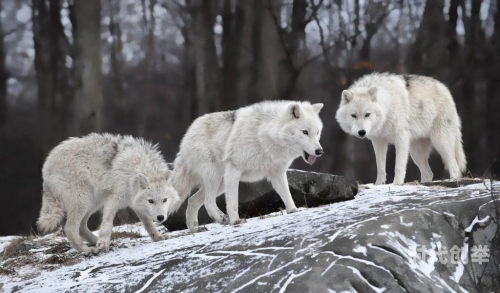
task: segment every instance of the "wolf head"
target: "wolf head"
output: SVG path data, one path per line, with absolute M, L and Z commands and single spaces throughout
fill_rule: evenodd
M 343 131 L 359 138 L 368 138 L 383 125 L 384 120 L 384 112 L 377 100 L 377 90 L 376 86 L 371 88 L 357 88 L 353 90 L 343 90 L 339 108 L 336 113 L 336 119 L 339 123 Z
M 315 162 L 316 158 L 323 154 L 323 150 L 319 142 L 323 125 L 319 117 L 319 113 L 323 106 L 321 103 L 311 105 L 307 103 L 293 103 L 288 106 L 285 116 L 285 123 L 282 129 L 281 137 L 287 144 L 287 150 L 292 152 L 295 157 L 301 156 L 305 162 L 312 165 Z
M 131 180 L 131 188 L 135 194 L 132 200 L 132 206 L 136 211 L 149 216 L 156 222 L 161 223 L 165 221 L 170 213 L 172 213 L 175 207 L 177 207 L 180 200 L 178 193 L 172 186 L 171 178 L 171 171 L 167 170 L 165 177 L 151 182 L 144 174 L 140 173 L 136 174 Z

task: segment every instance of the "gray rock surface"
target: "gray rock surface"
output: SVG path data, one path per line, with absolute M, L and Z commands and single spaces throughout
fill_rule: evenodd
M 344 177 L 325 173 L 309 172 L 298 170 L 290 169 L 287 173 L 291 195 L 297 207 L 313 207 L 353 199 L 358 191 L 358 184 Z M 264 180 L 254 183 L 249 183 L 241 182 L 239 188 L 239 210 L 242 218 L 246 218 L 264 215 L 284 209 L 284 204 L 269 182 Z M 187 205 L 187 199 L 175 214 L 169 217 L 164 225 L 171 231 L 187 229 L 185 215 Z M 213 222 L 203 206 L 199 213 L 199 224 L 204 225 Z M 226 212 L 225 196 L 222 195 L 217 198 L 217 206 L 224 212 Z
M 289 215 L 278 213 L 258 218 L 252 218 L 237 226 L 207 225 L 209 231 L 193 234 L 183 231 L 172 232 L 173 239 L 154 243 L 146 236 L 133 240 L 115 240 L 111 252 L 81 259 L 78 263 L 54 268 L 44 271 L 44 267 L 28 265 L 7 276 L 0 274 L 0 291 L 11 292 L 279 292 L 476 292 L 498 292 L 498 233 L 499 206 L 495 205 L 500 183 L 492 183 L 453 188 L 438 186 L 405 185 L 361 186 L 356 199 L 303 210 Z M 450 254 L 444 254 L 448 261 L 442 264 L 438 256 L 439 248 L 465 248 L 464 256 L 470 263 L 452 263 Z M 482 264 L 472 262 L 473 245 L 488 245 L 489 261 Z M 425 247 L 427 257 L 416 257 L 415 249 Z M 58 236 L 51 242 L 64 243 L 65 239 Z M 43 255 L 43 248 L 36 246 L 35 252 Z

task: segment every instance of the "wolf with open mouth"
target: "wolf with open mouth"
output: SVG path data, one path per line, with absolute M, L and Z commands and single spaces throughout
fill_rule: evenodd
M 224 222 L 226 215 L 216 206 L 216 197 L 225 192 L 229 224 L 240 223 L 238 212 L 238 186 L 240 181 L 253 182 L 267 178 L 271 183 L 285 204 L 287 212 L 291 213 L 297 210 L 290 193 L 286 173 L 287 169 L 296 158 L 301 156 L 305 162 L 312 165 L 324 152 L 319 142 L 323 126 L 319 114 L 323 104 L 311 104 L 307 102 L 285 101 L 265 101 L 232 111 L 212 113 L 198 118 L 192 123 L 182 140 L 179 152 L 175 160 L 172 178 L 174 186 L 182 200 L 188 197 L 195 185 L 201 188 L 189 199 L 187 211 L 187 225 L 192 232 L 199 232 L 198 219 L 198 211 L 203 204 L 211 218 L 218 223 Z

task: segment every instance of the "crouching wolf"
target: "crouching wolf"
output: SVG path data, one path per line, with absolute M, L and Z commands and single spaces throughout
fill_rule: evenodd
M 166 239 L 156 229 L 154 222 L 162 223 L 178 204 L 179 198 L 177 192 L 173 189 L 170 177 L 171 172 L 156 145 L 128 136 L 119 136 L 108 134 L 91 134 L 81 138 L 71 138 L 56 146 L 49 154 L 42 169 L 43 181 L 43 195 L 41 212 L 37 224 L 42 233 L 50 232 L 56 228 L 66 213 L 66 220 L 64 231 L 72 247 L 79 251 L 96 253 L 100 250 L 109 250 L 110 240 L 114 217 L 118 210 L 128 207 L 132 208 L 144 225 L 148 233 L 154 241 Z M 92 214 L 102 207 L 103 217 L 98 238 L 87 228 L 87 221 Z M 84 244 L 80 236 L 87 241 L 92 248 Z
M 422 182 L 432 181 L 433 174 L 427 161 L 433 145 L 441 156 L 448 171 L 451 179 L 459 179 L 466 168 L 466 160 L 462 145 L 461 124 L 453 99 L 447 87 L 433 78 L 415 75 L 399 75 L 383 73 L 374 73 L 365 76 L 356 81 L 351 87 L 343 91 L 339 108 L 336 113 L 336 119 L 344 131 L 359 138 L 369 138 L 372 142 L 377 162 L 377 177 L 376 184 L 384 184 L 386 180 L 386 156 L 388 144 L 394 144 L 396 149 L 396 158 L 394 184 L 403 184 L 405 179 L 408 153 L 419 168 Z
M 188 227 L 193 232 L 201 231 L 198 225 L 198 212 L 203 203 L 209 215 L 215 222 L 221 223 L 225 220 L 225 214 L 216 206 L 216 197 L 225 192 L 229 224 L 240 223 L 238 212 L 238 181 L 253 182 L 268 178 L 283 201 L 288 213 L 296 212 L 296 208 L 289 190 L 286 171 L 296 157 L 302 156 L 307 163 L 311 164 L 324 153 L 319 142 L 323 124 L 318 116 L 323 104 L 311 104 L 307 102 L 277 101 L 266 101 L 232 111 L 211 113 L 197 118 L 191 125 L 182 139 L 179 152 L 174 162 L 174 169 L 172 177 L 174 187 L 179 193 L 180 199 L 185 199 L 196 185 L 201 187 L 189 200 L 186 214 Z

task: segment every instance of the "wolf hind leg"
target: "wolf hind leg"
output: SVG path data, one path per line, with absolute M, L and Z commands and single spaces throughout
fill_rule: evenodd
M 432 181 L 433 177 L 433 173 L 429 165 L 428 161 L 430 153 L 432 149 L 432 145 L 430 139 L 421 139 L 412 142 L 410 148 L 410 154 L 412 159 L 419 169 L 421 174 L 421 182 L 428 182 Z
M 78 204 L 78 205 L 68 212 L 67 216 L 67 220 L 64 228 L 64 232 L 69 241 L 71 246 L 77 250 L 81 252 L 88 253 L 97 253 L 98 249 L 94 247 L 91 248 L 85 244 L 80 236 L 79 232 L 81 223 L 87 213 L 86 206 Z
M 223 179 L 221 175 L 217 174 L 213 174 L 205 179 L 208 179 L 204 181 L 204 187 L 205 193 L 204 200 L 204 204 L 208 214 L 216 223 L 224 223 L 225 214 L 218 208 L 216 203 L 216 199 L 219 194 L 219 190 Z
M 188 203 L 186 213 L 186 222 L 189 229 L 192 233 L 200 232 L 200 228 L 198 222 L 198 214 L 199 210 L 204 203 L 205 195 L 204 187 L 202 185 L 197 192 L 188 199 Z
M 87 213 L 80 223 L 79 231 L 82 238 L 87 241 L 89 246 L 95 246 L 97 243 L 97 238 L 88 228 L 88 220 L 93 213 Z
M 450 175 L 450 179 L 459 179 L 461 176 L 461 174 L 456 157 L 455 152 L 456 145 L 457 141 L 455 135 L 445 129 L 441 129 L 431 134 L 431 138 L 432 144 L 441 156 L 445 166 L 448 171 Z

